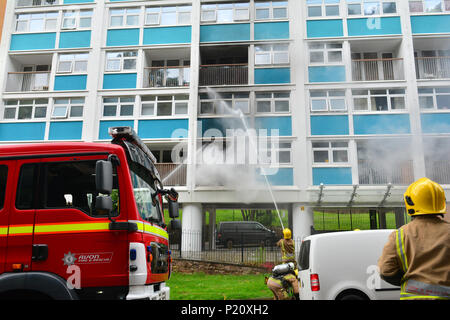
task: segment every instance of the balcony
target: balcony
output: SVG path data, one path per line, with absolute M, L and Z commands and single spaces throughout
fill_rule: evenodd
M 214 64 L 212 65 L 200 65 L 199 86 L 220 85 L 248 85 L 248 64 Z
M 50 71 L 25 71 L 23 72 L 9 72 L 7 78 L 7 83 L 6 92 L 19 92 L 42 91 L 48 91 L 49 87 Z
M 156 167 L 161 177 L 162 181 L 165 186 L 186 186 L 186 182 L 187 166 L 186 164 L 166 163 L 155 163 Z
M 400 80 L 404 80 L 403 58 L 377 58 L 375 59 L 356 59 L 352 60 L 352 81 L 379 81 Z
M 436 182 L 442 184 L 450 184 L 450 161 L 446 160 L 433 160 L 427 159 L 426 164 L 426 173 L 427 177 Z
M 443 79 L 450 78 L 450 56 L 437 56 L 435 57 L 416 57 L 415 59 L 416 69 L 416 73 L 417 79 Z
M 39 6 L 45 6 L 58 5 L 63 0 L 17 0 L 16 3 L 16 7 L 20 7 Z
M 190 84 L 190 66 L 173 66 L 167 67 L 146 67 L 145 72 L 144 87 L 148 88 L 165 87 L 188 87 Z
M 414 181 L 414 177 L 413 160 L 400 161 L 397 165 L 388 164 L 387 162 L 370 160 L 358 160 L 359 184 L 364 185 L 384 185 L 390 183 L 404 185 L 408 185 Z

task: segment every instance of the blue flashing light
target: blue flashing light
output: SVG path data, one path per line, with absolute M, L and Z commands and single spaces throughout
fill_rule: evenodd
M 136 260 L 137 254 L 136 249 L 130 249 L 130 260 L 132 260 L 132 261 Z

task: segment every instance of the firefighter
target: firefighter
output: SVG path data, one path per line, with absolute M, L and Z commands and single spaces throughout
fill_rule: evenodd
M 282 261 L 283 263 L 287 263 L 291 262 L 295 264 L 295 269 L 297 269 L 297 263 L 295 259 L 295 243 L 293 239 L 292 241 L 292 234 L 290 229 L 286 227 L 283 231 L 283 239 L 281 239 L 277 242 L 277 246 L 281 248 L 282 257 Z
M 274 300 L 287 300 L 291 299 L 288 292 L 292 289 L 295 300 L 299 300 L 299 284 L 297 278 L 298 274 L 296 269 L 294 269 L 294 264 L 292 263 L 277 265 L 272 271 L 272 276 L 265 278 L 266 284 L 271 291 L 274 295 Z
M 421 178 L 409 186 L 404 195 L 404 199 L 407 212 L 412 217 L 412 221 L 390 234 L 389 239 L 384 248 L 378 263 L 381 278 L 391 284 L 401 286 L 401 300 L 420 299 L 450 299 L 450 223 L 444 220 L 442 215 L 446 213 L 446 202 L 444 190 L 439 184 L 427 178 Z

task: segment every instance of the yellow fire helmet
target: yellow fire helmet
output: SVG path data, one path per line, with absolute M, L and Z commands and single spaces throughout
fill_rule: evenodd
M 445 193 L 442 187 L 437 183 L 427 178 L 421 178 L 410 185 L 407 189 L 404 195 L 404 198 L 406 209 L 409 215 L 413 216 L 431 214 L 446 214 L 446 204 Z
M 285 228 L 283 231 L 284 240 L 285 239 L 291 239 L 292 234 L 290 229 L 289 228 Z

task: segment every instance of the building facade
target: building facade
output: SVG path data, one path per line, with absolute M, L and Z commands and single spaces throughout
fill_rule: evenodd
M 88 0 L 11 0 L 6 3 L 5 25 L 0 47 L 0 143 L 71 141 L 107 142 L 109 126 L 132 126 L 158 158 L 158 166 L 166 185 L 176 186 L 183 206 L 183 230 L 202 231 L 205 210 L 213 223 L 215 208 L 275 208 L 287 211 L 294 235 L 301 238 L 311 233 L 314 209 L 323 208 L 394 210 L 401 216 L 402 194 L 410 183 L 425 175 L 447 187 L 450 183 L 450 9 L 448 1 L 359 0 L 215 1 L 166 0 L 162 1 Z M 260 151 L 268 149 L 267 158 L 276 159 L 274 167 L 260 157 Z

